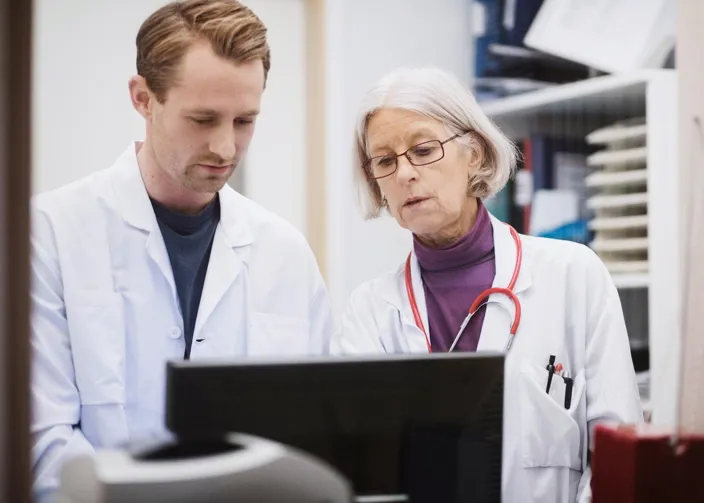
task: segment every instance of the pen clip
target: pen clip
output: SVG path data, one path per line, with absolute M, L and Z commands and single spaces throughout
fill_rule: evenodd
M 555 355 L 550 355 L 549 358 L 549 362 L 546 368 L 548 372 L 548 376 L 546 388 L 546 393 L 549 393 L 554 372 L 555 372 L 555 368 L 554 364 L 556 359 Z
M 556 356 L 554 355 L 549 355 L 549 362 L 547 366 L 546 365 L 546 370 L 553 372 L 554 372 L 555 368 L 555 362 Z

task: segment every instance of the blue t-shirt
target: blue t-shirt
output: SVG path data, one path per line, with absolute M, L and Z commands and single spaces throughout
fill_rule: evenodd
M 185 346 L 184 358 L 189 360 L 194 329 L 207 269 L 215 231 L 220 218 L 220 207 L 217 195 L 210 204 L 198 214 L 182 214 L 169 209 L 152 199 L 152 203 L 158 224 L 161 230 L 169 257 L 179 298 L 184 330 Z

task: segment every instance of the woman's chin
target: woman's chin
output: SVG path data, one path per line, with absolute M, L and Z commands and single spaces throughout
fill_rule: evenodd
M 404 227 L 414 234 L 419 236 L 432 235 L 438 232 L 441 227 L 441 225 L 437 218 L 434 218 L 429 215 L 427 216 L 420 216 L 406 221 Z

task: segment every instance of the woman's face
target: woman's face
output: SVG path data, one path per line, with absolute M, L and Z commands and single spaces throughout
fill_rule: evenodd
M 440 157 L 444 149 L 444 155 L 441 159 L 422 166 L 413 165 L 406 156 L 400 156 L 395 160 L 396 172 L 377 180 L 382 194 L 386 199 L 389 211 L 400 225 L 428 242 L 439 242 L 458 237 L 469 230 L 476 208 L 476 199 L 468 196 L 469 177 L 476 164 L 472 151 L 466 148 L 455 139 L 440 145 L 436 141 L 443 142 L 452 137 L 443 124 L 433 119 L 414 112 L 400 109 L 381 109 L 372 116 L 368 123 L 367 136 L 370 157 L 374 159 L 370 168 L 375 177 L 394 170 L 393 157 L 410 149 L 409 153 L 418 165 Z

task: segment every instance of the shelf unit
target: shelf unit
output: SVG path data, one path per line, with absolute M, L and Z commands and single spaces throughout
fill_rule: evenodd
M 647 192 L 648 273 L 612 273 L 613 280 L 623 298 L 632 290 L 647 290 L 647 343 L 651 383 L 650 400 L 653 422 L 668 422 L 673 415 L 676 405 L 677 366 L 672 364 L 672 341 L 680 336 L 679 309 L 681 284 L 679 222 L 679 184 L 677 116 L 677 76 L 675 70 L 645 70 L 637 73 L 604 76 L 483 103 L 482 107 L 489 117 L 511 138 L 520 139 L 532 133 L 555 134 L 584 138 L 589 133 L 618 121 L 638 116 L 646 118 L 646 140 Z M 633 347 L 644 346 L 630 334 Z

